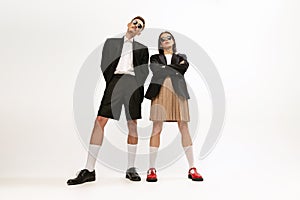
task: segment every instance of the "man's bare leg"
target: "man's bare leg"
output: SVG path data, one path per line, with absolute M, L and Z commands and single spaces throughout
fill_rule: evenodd
M 128 147 L 128 168 L 134 167 L 134 165 L 136 154 L 138 140 L 137 127 L 137 120 L 129 120 L 127 121 L 128 131 L 127 145 Z
M 126 178 L 130 179 L 132 181 L 140 181 L 141 179 L 136 170 L 134 166 L 136 155 L 138 141 L 137 126 L 137 120 L 129 120 L 127 121 L 128 129 L 128 137 L 127 141 L 128 151 L 128 168 L 126 172 Z
M 108 118 L 100 116 L 98 116 L 95 120 L 94 126 L 90 140 L 89 149 L 86 165 L 86 170 L 87 168 L 90 172 L 94 170 L 97 157 L 99 151 L 103 141 L 104 135 L 104 128 L 108 120 Z
M 76 178 L 70 179 L 67 182 L 68 185 L 74 185 L 81 184 L 87 182 L 95 181 L 96 180 L 96 176 L 94 168 L 95 168 L 95 164 L 97 157 L 99 151 L 103 141 L 104 133 L 104 128 L 108 120 L 109 119 L 101 116 L 98 116 L 95 120 L 94 126 L 90 140 L 89 149 L 86 166 L 86 168 L 82 170 L 78 173 Z

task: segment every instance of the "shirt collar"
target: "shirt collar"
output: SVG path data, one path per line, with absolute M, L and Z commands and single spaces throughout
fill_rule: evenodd
M 133 43 L 133 38 L 129 39 L 126 37 L 126 34 L 124 37 L 124 42 L 130 41 L 129 42 Z

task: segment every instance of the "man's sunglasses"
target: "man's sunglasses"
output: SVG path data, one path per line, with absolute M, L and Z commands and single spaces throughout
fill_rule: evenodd
M 137 25 L 137 28 L 142 29 L 143 27 L 140 23 L 139 24 L 137 20 L 133 20 L 132 23 L 133 25 Z
M 163 37 L 160 38 L 160 41 L 163 42 L 169 40 L 173 39 L 172 38 L 169 34 L 169 36 Z

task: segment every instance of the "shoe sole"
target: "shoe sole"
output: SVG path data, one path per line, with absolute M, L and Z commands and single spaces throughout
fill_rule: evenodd
M 141 179 L 136 180 L 130 179 L 130 178 L 127 174 L 125 177 L 130 180 L 133 181 L 141 181 Z
M 146 179 L 147 182 L 157 182 L 157 179 Z
M 84 182 L 76 183 L 67 183 L 67 185 L 77 185 L 82 184 L 88 182 L 92 182 L 96 180 L 97 179 L 90 179 L 86 180 Z
M 203 181 L 203 178 L 195 178 L 193 179 L 191 175 L 188 175 L 188 178 L 193 180 L 194 181 Z

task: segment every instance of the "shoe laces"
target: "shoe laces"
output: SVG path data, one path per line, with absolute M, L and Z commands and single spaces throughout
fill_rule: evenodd
M 76 174 L 77 177 L 81 171 L 77 171 Z
M 130 172 L 134 171 L 136 172 L 140 169 L 136 167 L 135 167 L 131 167 L 126 170 L 129 170 Z
M 76 172 L 76 176 L 77 176 L 84 170 L 81 170 Z

